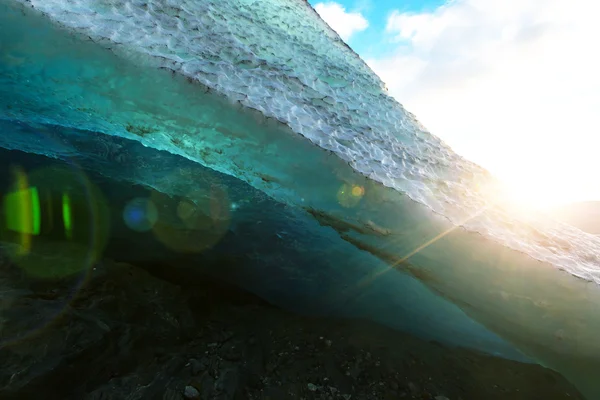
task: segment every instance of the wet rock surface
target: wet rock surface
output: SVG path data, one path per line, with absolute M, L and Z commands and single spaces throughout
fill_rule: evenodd
M 0 399 L 154 399 L 158 400 L 201 399 L 235 400 L 240 399 L 323 399 L 327 400 L 396 399 L 464 400 L 497 399 L 582 399 L 576 390 L 558 374 L 539 366 L 519 363 L 424 341 L 368 322 L 304 317 L 280 310 L 241 290 L 209 279 L 181 285 L 159 278 L 140 267 L 108 260 L 95 264 L 86 278 L 77 280 L 77 291 L 72 280 L 35 282 L 25 276 L 18 266 L 3 258 L 0 276 L 3 296 L 0 357 Z M 54 313 L 49 323 L 38 322 L 52 309 Z M 19 336 L 28 326 L 30 335 Z

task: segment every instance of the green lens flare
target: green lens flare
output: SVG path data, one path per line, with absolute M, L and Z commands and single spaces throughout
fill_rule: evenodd
M 62 197 L 62 209 L 63 221 L 65 229 L 66 236 L 68 239 L 72 239 L 72 222 L 71 201 L 69 195 L 65 192 Z
M 7 194 L 5 198 L 5 204 L 6 224 L 8 229 L 19 233 L 33 235 L 39 235 L 41 226 L 41 210 L 38 189 L 34 187 Z

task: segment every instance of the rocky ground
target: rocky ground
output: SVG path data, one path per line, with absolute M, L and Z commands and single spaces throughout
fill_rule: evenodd
M 71 279 L 34 281 L 24 275 L 22 268 L 4 259 L 0 271 L 0 332 L 3 343 L 0 350 L 0 399 L 91 399 L 154 399 L 158 400 L 193 399 L 328 399 L 433 399 L 437 400 L 552 399 L 582 399 L 579 393 L 557 373 L 535 365 L 528 365 L 424 341 L 367 322 L 303 317 L 276 308 L 241 290 L 209 279 L 180 285 L 159 278 L 143 268 L 108 260 L 98 263 L 71 300 L 77 282 Z

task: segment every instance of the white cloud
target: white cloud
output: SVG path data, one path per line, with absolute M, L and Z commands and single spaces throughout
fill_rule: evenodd
M 331 28 L 337 32 L 344 41 L 348 41 L 353 34 L 364 30 L 369 26 L 368 22 L 360 12 L 347 12 L 346 10 L 341 4 L 333 2 L 328 2 L 326 3 L 319 3 L 315 5 L 315 9 L 324 21 L 328 23 Z
M 393 95 L 421 120 L 426 127 L 462 154 L 502 177 L 517 183 L 526 190 L 544 191 L 545 196 L 600 197 L 600 60 L 596 43 L 600 35 L 600 25 L 596 21 L 600 5 L 596 0 L 453 0 L 431 12 L 417 13 L 391 12 L 386 29 L 389 37 L 399 45 L 393 54 L 367 61 L 386 83 Z
M 373 0 L 356 0 L 354 4 L 354 10 L 357 12 L 365 13 L 369 13 L 374 7 Z

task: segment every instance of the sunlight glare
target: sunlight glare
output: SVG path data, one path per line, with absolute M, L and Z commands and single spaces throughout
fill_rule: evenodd
M 512 207 L 524 210 L 546 211 L 559 205 L 569 203 L 577 200 L 582 194 L 575 191 L 568 187 L 561 185 L 549 178 L 545 180 L 540 178 L 534 179 L 524 179 L 505 181 L 506 202 Z

